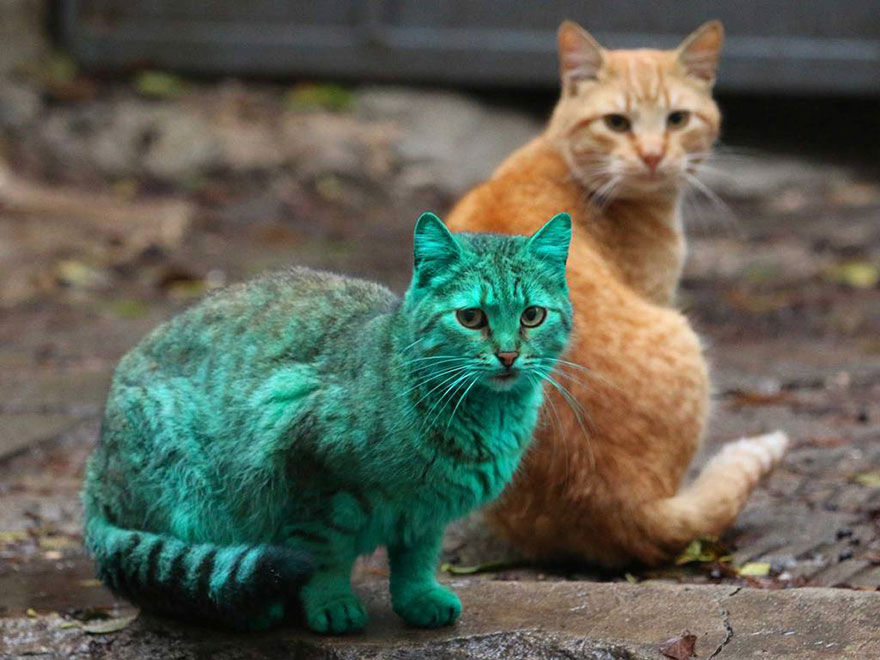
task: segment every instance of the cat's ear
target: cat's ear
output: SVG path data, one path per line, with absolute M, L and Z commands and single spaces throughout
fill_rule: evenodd
M 528 248 L 535 256 L 545 261 L 564 267 L 567 260 L 571 236 L 572 225 L 570 215 L 564 212 L 556 215 L 546 223 L 529 239 Z
M 460 245 L 453 235 L 438 217 L 432 213 L 426 211 L 418 218 L 414 233 L 414 271 L 428 274 L 457 260 L 461 253 Z
M 573 93 L 576 82 L 586 80 L 596 80 L 603 63 L 603 49 L 599 44 L 589 33 L 576 23 L 566 20 L 560 26 L 557 34 L 561 80 L 564 93 Z
M 677 50 L 679 62 L 683 65 L 688 75 L 704 81 L 710 85 L 714 83 L 724 37 L 724 32 L 722 23 L 716 19 L 703 24 L 683 41 Z

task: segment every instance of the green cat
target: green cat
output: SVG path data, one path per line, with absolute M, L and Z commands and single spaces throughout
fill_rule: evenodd
M 530 440 L 542 400 L 542 380 L 550 374 L 568 339 L 572 317 L 564 271 L 572 225 L 567 214 L 557 215 L 533 236 L 452 235 L 438 218 L 426 212 L 416 224 L 413 281 L 402 300 L 378 284 L 298 268 L 270 275 L 216 294 L 152 332 L 119 363 L 109 396 L 99 444 L 89 462 L 84 490 L 86 545 L 96 560 L 98 574 L 113 590 L 147 609 L 243 629 L 265 629 L 302 606 L 308 626 L 315 631 L 339 633 L 363 628 L 368 616 L 349 584 L 355 557 L 386 544 L 391 564 L 390 586 L 394 610 L 410 625 L 428 627 L 451 624 L 461 612 L 458 596 L 435 580 L 435 566 L 445 525 L 497 497 L 514 472 Z

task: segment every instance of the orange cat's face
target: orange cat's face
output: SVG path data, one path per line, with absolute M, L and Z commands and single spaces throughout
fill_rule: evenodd
M 648 50 L 605 50 L 586 32 L 574 23 L 564 22 L 558 32 L 563 93 L 548 127 L 548 136 L 559 145 L 576 178 L 599 198 L 631 198 L 663 190 L 674 191 L 692 174 L 696 165 L 706 157 L 719 131 L 720 114 L 711 93 L 723 36 L 721 23 L 707 23 L 686 39 L 678 49 L 670 51 Z

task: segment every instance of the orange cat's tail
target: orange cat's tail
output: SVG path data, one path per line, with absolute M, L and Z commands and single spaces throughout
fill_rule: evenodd
M 788 447 L 789 441 L 785 433 L 778 431 L 772 433 L 744 439 L 726 444 L 721 451 L 710 460 L 693 483 L 673 497 L 652 502 L 637 513 L 635 522 L 643 535 L 645 554 L 639 558 L 648 563 L 657 563 L 680 551 L 692 540 L 701 536 L 718 536 L 734 522 L 750 494 L 762 478 L 770 472 L 782 459 Z

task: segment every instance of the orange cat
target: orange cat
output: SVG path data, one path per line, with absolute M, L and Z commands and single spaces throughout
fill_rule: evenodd
M 709 462 L 694 483 L 679 492 L 680 484 L 705 432 L 710 403 L 708 371 L 700 342 L 683 315 L 671 308 L 686 252 L 679 207 L 682 183 L 709 151 L 719 131 L 720 115 L 711 93 L 724 32 L 719 21 L 704 24 L 675 50 L 608 51 L 575 23 L 564 22 L 558 31 L 563 93 L 544 133 L 509 157 L 491 178 L 464 197 L 447 219 L 454 230 L 530 234 L 549 216 L 567 210 L 575 224 L 567 271 L 575 310 L 575 332 L 567 360 L 553 377 L 571 393 L 571 398 L 551 387 L 542 429 L 517 478 L 488 516 L 495 527 L 533 557 L 573 556 L 612 566 L 638 561 L 652 565 L 670 559 L 698 535 L 717 535 L 733 522 L 756 483 L 782 458 L 788 442 L 781 432 L 730 444 Z

